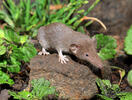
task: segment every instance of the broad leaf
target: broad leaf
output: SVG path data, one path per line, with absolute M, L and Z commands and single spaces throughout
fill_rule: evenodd
M 14 99 L 24 100 L 22 99 L 27 100 L 34 100 L 32 98 L 32 94 L 30 92 L 26 91 L 22 91 L 17 93 L 10 91 L 8 92 L 12 97 L 13 95 Z
M 99 97 L 105 100 L 112 100 L 116 98 L 118 96 L 116 94 L 120 92 L 120 89 L 118 84 L 111 84 L 109 80 L 105 80 L 97 79 L 96 82 L 99 87 L 101 91 L 101 94 L 98 94 Z
M 0 67 L 6 68 L 7 66 L 7 61 L 5 60 L 0 62 Z
M 19 43 L 20 42 L 20 38 L 16 33 L 11 30 L 5 30 L 5 37 L 4 37 L 7 41 L 12 42 Z
M 49 95 L 50 94 L 55 94 L 56 92 L 55 87 L 50 86 L 50 82 L 49 81 L 44 79 L 45 78 L 39 78 L 41 79 L 36 80 L 38 79 L 32 80 L 31 84 L 32 84 L 33 89 L 31 93 L 38 98 L 41 99 L 44 97 Z
M 108 97 L 104 95 L 97 94 L 97 96 L 98 96 L 103 100 L 113 100 L 113 99 Z
M 121 92 L 123 93 L 118 93 L 117 95 L 120 99 L 121 100 L 132 100 L 132 92 Z
M 116 50 L 115 49 L 117 45 L 116 42 L 116 40 L 110 36 L 106 36 L 102 34 L 98 34 L 96 35 L 97 45 L 97 49 L 99 49 L 99 51 L 98 55 L 104 60 L 114 58 L 115 54 L 116 54 Z
M 14 83 L 15 82 L 11 79 L 10 79 L 9 75 L 5 73 L 0 70 L 0 84 L 6 84 L 13 85 Z
M 0 39 L 4 38 L 4 30 L 0 29 Z
M 131 69 L 128 73 L 127 80 L 131 87 L 132 85 L 132 71 Z
M 18 65 L 8 65 L 7 70 L 10 72 L 16 73 L 20 72 L 20 66 Z
M 125 50 L 127 54 L 132 55 L 132 25 L 127 32 L 127 36 L 125 38 L 125 46 L 124 50 Z
M 13 29 L 15 25 L 14 24 L 12 20 L 9 15 L 8 15 L 6 11 L 4 11 L 0 10 L 0 19 L 4 20 L 5 22 L 9 24 Z
M 4 40 L 0 38 L 0 44 L 1 46 L 4 42 Z
M 20 36 L 20 43 L 23 44 L 27 41 L 28 37 L 27 35 L 23 35 L 25 36 Z
M 29 62 L 29 60 L 37 54 L 37 52 L 33 45 L 31 44 L 27 44 L 29 43 L 26 44 L 22 47 L 20 48 L 22 53 L 23 53 L 23 57 L 22 57 L 25 62 Z
M 6 53 L 6 48 L 3 44 L 1 47 L 0 45 L 0 55 L 2 55 Z
M 10 95 L 14 97 L 14 99 L 18 99 L 23 100 L 21 99 L 30 100 L 43 100 L 41 99 L 47 100 L 46 97 L 51 94 L 56 95 L 57 97 L 58 93 L 57 95 L 55 88 L 56 87 L 50 86 L 50 82 L 49 81 L 44 79 L 45 78 L 41 78 L 39 79 L 35 79 L 31 81 L 32 87 L 32 91 L 30 92 L 26 91 L 22 91 L 17 93 L 10 91 L 9 92 Z

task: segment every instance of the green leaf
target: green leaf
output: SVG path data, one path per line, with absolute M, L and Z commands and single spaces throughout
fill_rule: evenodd
M 128 73 L 127 78 L 127 80 L 131 87 L 132 85 L 132 71 L 131 69 Z
M 5 33 L 5 37 L 4 37 L 7 41 L 12 42 L 19 43 L 20 42 L 20 38 L 19 37 L 16 33 L 11 30 L 7 30 L 6 28 Z
M 25 9 L 26 7 L 25 15 L 26 13 L 25 19 L 25 21 L 26 27 L 29 23 L 30 15 L 30 11 L 31 5 L 30 7 L 31 4 L 30 3 L 31 1 L 30 0 L 26 0 L 26 1 Z
M 15 26 L 12 20 L 8 14 L 4 11 L 0 10 L 0 19 L 4 20 L 5 22 L 9 24 L 13 29 Z
M 117 96 L 116 94 L 120 92 L 120 89 L 118 84 L 111 84 L 109 80 L 102 80 L 98 78 L 97 77 L 96 82 L 99 87 L 101 91 L 101 94 L 98 94 L 99 97 L 104 99 L 105 100 L 112 100 L 118 97 Z
M 10 56 L 11 62 L 11 64 L 16 65 L 21 65 L 21 64 L 17 59 L 16 57 Z
M 6 53 L 6 48 L 3 44 L 1 47 L 0 45 L 0 55 L 2 55 Z
M 32 37 L 36 37 L 38 32 L 38 30 L 33 30 L 33 34 L 32 32 L 31 35 Z
M 127 54 L 132 55 L 132 25 L 127 32 L 127 36 L 125 38 L 124 46 L 125 46 L 124 50 L 125 50 Z
M 7 8 L 11 15 L 11 17 L 15 23 L 17 21 L 20 15 L 21 9 L 19 9 L 19 8 L 15 3 L 13 0 L 7 0 L 6 2 L 4 1 L 3 3 L 6 8 Z
M 97 94 L 97 97 L 98 95 L 101 99 L 106 100 L 113 100 L 113 99 L 103 95 Z
M 4 30 L 0 29 L 0 41 L 3 37 L 4 39 Z
M 29 62 L 29 60 L 37 54 L 37 52 L 34 46 L 31 44 L 26 43 L 23 47 L 20 48 L 22 53 L 23 53 L 23 57 L 22 58 L 25 62 Z
M 12 96 L 14 97 L 14 99 L 24 100 L 22 99 L 29 100 L 34 100 L 32 98 L 32 94 L 30 92 L 26 91 L 22 91 L 17 93 L 11 91 L 7 92 Z
M 6 68 L 7 66 L 7 61 L 5 60 L 1 62 L 0 63 L 0 67 Z
M 8 65 L 7 70 L 10 72 L 16 73 L 20 72 L 20 66 L 18 65 Z
M 50 87 L 50 82 L 49 81 L 44 79 L 45 78 L 41 78 L 39 79 L 35 79 L 31 81 L 32 87 L 32 91 L 30 92 L 26 91 L 22 91 L 17 93 L 10 91 L 9 92 L 10 95 L 14 97 L 14 99 L 18 99 L 23 100 L 23 99 L 28 100 L 40 100 L 44 99 L 45 100 L 46 96 L 51 95 L 49 94 L 57 95 L 55 96 L 59 95 L 56 93 L 55 87 L 51 86 Z
M 88 15 L 89 12 L 101 1 L 99 0 L 95 0 L 91 6 L 86 10 L 88 11 L 85 11 L 84 16 Z
M 132 92 L 120 92 L 122 93 L 118 93 L 117 95 L 120 99 L 121 100 L 132 100 Z
M 11 54 L 11 58 L 12 57 L 18 60 L 18 61 L 22 61 L 29 62 L 31 58 L 35 56 L 37 53 L 36 49 L 35 48 L 32 44 L 28 43 L 25 43 L 24 45 L 18 48 L 16 47 L 11 48 L 13 49 L 13 53 Z
M 85 11 L 86 10 L 82 9 L 78 11 L 76 12 L 78 13 L 84 13 Z
M 4 41 L 4 40 L 0 38 L 0 45 L 2 45 Z
M 101 91 L 102 96 L 103 95 L 107 95 L 107 89 L 105 88 L 105 84 L 108 84 L 106 85 L 111 86 L 110 82 L 107 80 L 104 82 L 102 81 L 104 80 L 102 80 L 98 78 L 97 77 L 96 82 L 100 89 Z
M 19 49 L 16 45 L 16 48 L 15 46 L 12 48 L 12 52 L 10 56 L 13 57 L 13 58 L 19 60 L 17 61 L 22 61 L 23 60 L 23 56 L 25 56 L 21 50 L 21 46 Z
M 23 45 L 28 39 L 28 35 L 23 35 L 25 36 L 20 36 L 20 43 Z
M 33 89 L 31 93 L 37 97 L 37 98 L 42 99 L 44 97 L 49 95 L 50 94 L 55 94 L 56 92 L 55 87 L 50 86 L 50 82 L 49 81 L 44 79 L 45 78 L 41 78 L 39 79 L 35 79 L 31 81 L 31 82 Z
M 100 50 L 98 54 L 103 60 L 114 58 L 114 57 L 116 53 L 115 47 L 116 48 L 117 47 L 116 40 L 110 36 L 106 36 L 102 34 L 98 34 L 96 35 L 97 45 L 97 49 L 101 49 Z
M 102 48 L 99 52 L 98 55 L 102 58 L 100 59 L 105 60 L 109 59 L 114 58 L 115 54 L 116 54 L 116 50 L 112 49 L 112 50 L 106 48 Z
M 85 27 L 80 26 L 77 30 L 78 32 L 85 33 L 84 28 Z
M 10 79 L 9 75 L 5 73 L 0 70 L 0 84 L 6 84 L 13 85 L 14 83 L 15 82 L 11 79 Z

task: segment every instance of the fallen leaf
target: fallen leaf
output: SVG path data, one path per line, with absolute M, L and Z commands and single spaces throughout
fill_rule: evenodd
M 57 10 L 62 8 L 67 5 L 62 6 L 64 5 L 59 4 L 57 5 L 50 5 L 50 10 Z

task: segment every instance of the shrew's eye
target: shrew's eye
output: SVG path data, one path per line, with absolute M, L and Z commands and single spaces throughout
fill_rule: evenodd
M 88 56 L 88 54 L 85 55 Z

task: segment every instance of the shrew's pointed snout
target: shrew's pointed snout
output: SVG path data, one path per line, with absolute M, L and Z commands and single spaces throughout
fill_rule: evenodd
M 104 66 L 104 64 L 100 57 L 96 55 L 97 56 L 93 56 L 89 58 L 89 62 L 91 62 L 91 64 L 92 64 L 96 67 L 100 69 L 102 69 Z
M 94 64 L 97 68 L 102 69 L 104 66 L 104 64 L 100 57 L 98 57 L 95 59 L 95 63 Z
M 98 67 L 100 69 L 102 69 L 104 65 L 102 64 L 98 64 L 97 68 Z

